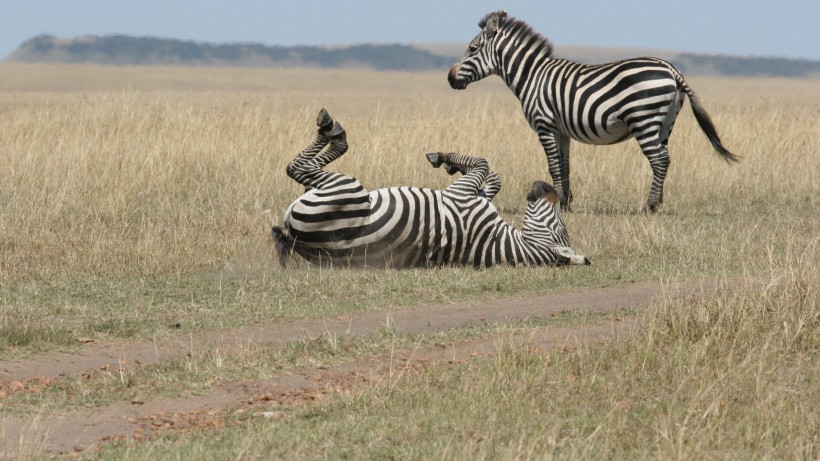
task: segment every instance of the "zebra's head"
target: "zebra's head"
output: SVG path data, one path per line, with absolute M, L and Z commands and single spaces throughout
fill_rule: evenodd
M 489 14 L 479 22 L 479 27 L 483 29 L 470 43 L 466 52 L 451 68 L 448 74 L 449 85 L 454 89 L 465 89 L 468 84 L 482 79 L 489 75 L 498 74 L 499 62 L 494 43 L 500 29 L 507 16 L 506 11 L 497 11 Z
M 525 213 L 522 231 L 528 238 L 540 247 L 545 247 L 559 264 L 567 264 L 590 265 L 591 263 L 585 256 L 577 254 L 571 246 L 567 228 L 561 217 L 560 199 L 555 188 L 543 181 L 535 181 L 527 195 L 528 206 Z

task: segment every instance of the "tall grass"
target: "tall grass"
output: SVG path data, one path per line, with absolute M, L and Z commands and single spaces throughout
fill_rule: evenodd
M 572 143 L 572 177 L 576 212 L 566 215 L 574 246 L 596 265 L 555 279 L 544 271 L 457 271 L 444 279 L 435 272 L 417 273 L 400 292 L 417 292 L 413 297 L 382 292 L 384 286 L 407 278 L 395 273 L 365 271 L 323 276 L 313 269 L 279 270 L 267 233 L 302 189 L 284 175 L 285 164 L 313 138 L 315 113 L 324 106 L 347 128 L 351 151 L 329 169 L 355 175 L 369 188 L 404 184 L 442 188 L 453 179 L 428 166 L 422 154 L 437 149 L 486 156 L 505 184 L 495 203 L 512 223 L 520 224 L 526 191 L 533 180 L 548 178 L 544 154 L 513 96 L 497 79 L 484 81 L 461 93 L 449 90 L 442 73 L 408 74 L 352 71 L 129 68 L 3 64 L 0 68 L 0 300 L 2 324 L 62 322 L 88 330 L 94 325 L 140 324 L 153 333 L 166 316 L 194 319 L 194 328 L 255 322 L 274 314 L 257 306 L 280 306 L 292 316 L 309 316 L 317 300 L 334 298 L 332 286 L 323 294 L 299 281 L 305 278 L 341 277 L 358 288 L 338 306 L 436 302 L 445 297 L 495 296 L 571 286 L 605 285 L 629 280 L 757 273 L 817 262 L 820 163 L 815 145 L 820 136 L 818 81 L 692 79 L 728 148 L 744 158 L 737 166 L 723 164 L 698 129 L 688 108 L 680 115 L 671 140 L 672 164 L 661 214 L 641 215 L 652 174 L 635 141 L 600 147 Z M 454 280 L 467 280 L 462 289 L 451 289 Z M 130 327 L 111 334 L 135 334 Z
M 313 138 L 315 113 L 324 106 L 347 128 L 351 151 L 329 169 L 354 175 L 370 188 L 401 184 L 444 188 L 452 179 L 428 166 L 422 154 L 435 149 L 486 156 L 505 182 L 496 203 L 511 222 L 520 224 L 525 192 L 534 179 L 547 179 L 545 156 L 512 95 L 497 81 L 482 82 L 461 93 L 448 89 L 443 73 L 411 74 L 350 71 L 131 68 L 2 64 L 0 68 L 0 356 L 32 354 L 44 349 L 68 348 L 76 336 L 124 338 L 167 334 L 168 324 L 182 324 L 185 331 L 462 299 L 625 283 L 630 280 L 767 275 L 776 281 L 762 293 L 749 290 L 699 303 L 671 299 L 647 313 L 639 333 L 604 346 L 542 353 L 512 339 L 502 341 L 497 359 L 441 368 L 336 394 L 329 402 L 307 409 L 288 409 L 278 421 L 241 420 L 224 432 L 166 438 L 144 446 L 117 447 L 98 456 L 120 459 L 253 457 L 514 458 L 808 458 L 817 457 L 818 305 L 816 285 L 820 234 L 820 164 L 815 141 L 820 138 L 820 81 L 689 79 L 713 117 L 725 145 L 743 158 L 739 165 L 727 166 L 716 156 L 686 108 L 671 139 L 672 164 L 661 214 L 641 214 L 652 174 L 635 141 L 604 147 L 572 144 L 572 175 L 575 213 L 565 215 L 575 247 L 593 260 L 593 267 L 568 269 L 516 268 L 391 271 L 324 271 L 299 265 L 283 271 L 272 254 L 268 231 L 302 190 L 284 175 L 285 164 Z
M 355 175 L 371 188 L 402 184 L 442 187 L 451 179 L 426 166 L 421 154 L 434 149 L 486 156 L 505 182 L 497 204 L 519 220 L 524 191 L 533 180 L 547 177 L 545 157 L 511 94 L 491 80 L 459 93 L 448 90 L 439 74 L 403 75 L 303 71 L 308 79 L 333 81 L 336 88 L 311 94 L 283 91 L 201 91 L 197 93 L 136 90 L 67 93 L 0 93 L 5 108 L 0 114 L 2 174 L 0 228 L 0 280 L 45 278 L 60 272 L 113 275 L 186 273 L 228 264 L 240 253 L 266 254 L 265 235 L 270 224 L 279 221 L 287 204 L 299 195 L 299 187 L 283 175 L 284 165 L 312 139 L 314 112 L 325 106 L 347 127 L 352 151 L 331 169 Z M 741 93 L 742 106 L 707 93 L 703 95 L 726 144 L 744 160 L 734 168 L 719 161 L 686 110 L 680 117 L 671 144 L 673 158 L 667 189 L 666 214 L 697 217 L 706 223 L 716 215 L 738 213 L 750 228 L 765 214 L 784 213 L 778 219 L 787 232 L 812 229 L 790 229 L 792 210 L 817 210 L 820 166 L 814 144 L 820 133 L 816 105 L 761 101 Z M 651 173 L 635 142 L 606 147 L 573 144 L 573 182 L 578 213 L 570 217 L 573 234 L 581 235 L 605 225 L 612 240 L 629 239 L 636 225 L 655 225 L 650 217 L 632 216 L 645 200 Z M 255 76 L 263 86 L 266 78 L 295 79 L 291 71 L 248 73 L 238 86 Z M 39 67 L 4 66 L 5 73 L 29 72 Z M 376 89 L 368 94 L 359 88 L 363 81 L 372 81 Z M 815 82 L 791 82 L 796 94 Z M 131 70 L 132 79 L 149 77 L 151 71 Z M 195 88 L 206 79 L 183 73 Z M 581 236 L 579 247 L 597 244 Z M 216 72 L 224 80 L 236 71 Z M 796 219 L 805 222 L 814 218 L 804 214 Z M 776 83 L 758 82 L 763 89 Z

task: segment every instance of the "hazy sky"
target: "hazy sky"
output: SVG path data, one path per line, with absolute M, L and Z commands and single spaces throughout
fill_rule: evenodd
M 490 1 L 482 0 L 409 0 L 398 2 L 383 0 L 288 1 L 262 0 L 0 0 L 0 59 L 4 58 L 28 38 L 44 33 L 64 38 L 86 35 L 126 34 L 211 42 L 254 42 L 268 45 L 390 43 L 464 43 L 465 47 L 478 30 L 477 23 L 487 12 L 503 8 L 511 15 L 523 20 L 556 44 L 647 48 L 720 54 L 769 56 L 820 59 L 820 0 L 684 0 L 596 0 L 574 1 L 537 0 Z

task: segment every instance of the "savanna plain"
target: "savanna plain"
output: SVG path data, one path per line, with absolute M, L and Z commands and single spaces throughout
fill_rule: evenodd
M 687 78 L 714 120 L 724 144 L 743 159 L 734 166 L 721 161 L 695 123 L 687 102 L 670 140 L 672 161 L 660 213 L 641 213 L 652 175 L 634 140 L 611 146 L 571 145 L 573 212 L 564 214 L 574 248 L 594 262 L 589 267 L 384 270 L 320 269 L 296 262 L 281 268 L 268 232 L 303 189 L 284 175 L 287 163 L 313 139 L 315 114 L 323 106 L 346 127 L 350 151 L 327 169 L 354 175 L 370 188 L 404 185 L 444 188 L 453 179 L 427 165 L 424 152 L 451 151 L 486 157 L 504 182 L 495 202 L 507 220 L 520 225 L 530 183 L 548 177 L 544 154 L 512 94 L 496 79 L 479 82 L 460 92 L 448 88 L 445 69 L 435 73 L 5 64 L 0 65 L 0 436 L 0 456 L 23 459 L 63 456 L 99 459 L 818 459 L 820 452 L 820 305 L 817 288 L 820 230 L 820 80 Z M 389 364 L 388 370 L 354 382 L 337 383 L 300 398 L 257 398 L 251 410 L 241 402 L 215 408 L 183 429 L 176 419 L 61 450 L 49 445 L 48 421 L 163 400 L 193 399 L 218 389 L 256 385 L 307 369 L 330 371 L 372 360 Z M 699 279 L 733 287 L 699 298 L 663 296 L 646 308 L 626 305 L 604 312 L 565 309 L 548 316 L 404 334 L 391 327 L 391 315 L 425 307 L 497 302 L 500 310 L 517 299 L 651 283 L 660 287 Z M 365 317 L 384 318 L 382 327 L 368 334 L 297 337 L 268 344 L 249 341 L 170 356 L 146 364 L 21 379 L 9 370 L 15 365 L 83 353 L 90 347 L 151 344 L 259 326 Z M 545 332 L 629 323 L 629 331 L 567 347 L 540 347 L 535 338 Z M 493 353 L 450 360 L 395 361 L 400 352 L 432 350 L 469 341 L 490 344 Z

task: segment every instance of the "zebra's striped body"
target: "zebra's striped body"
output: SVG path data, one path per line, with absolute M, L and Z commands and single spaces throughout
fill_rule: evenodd
M 478 25 L 483 29 L 473 40 L 464 56 L 451 67 L 447 78 L 454 89 L 464 89 L 470 83 L 494 74 L 500 76 L 521 102 L 523 111 L 532 129 L 536 131 L 548 160 L 548 168 L 563 205 L 567 208 L 572 198 L 570 187 L 569 144 L 571 139 L 598 145 L 613 144 L 633 137 L 637 140 L 653 171 L 653 181 L 647 203 L 647 210 L 656 211 L 663 199 L 663 186 L 669 164 L 668 141 L 684 99 L 688 95 L 697 121 L 720 156 L 727 161 L 737 161 L 737 157 L 723 147 L 711 120 L 682 76 L 672 64 L 658 58 L 639 58 L 598 65 L 586 65 L 552 57 L 553 45 L 523 22 L 507 16 L 503 11 L 488 14 Z
M 588 260 L 570 248 L 569 238 L 560 214 L 557 194 L 551 186 L 538 180 L 528 195 L 528 204 L 522 229 L 516 229 L 504 221 L 491 201 L 500 188 L 500 178 L 490 171 L 486 160 L 454 154 L 428 153 L 428 160 L 436 167 L 443 166 L 450 174 L 461 171 L 464 175 L 444 190 L 401 186 L 368 191 L 354 177 L 324 171 L 323 167 L 347 151 L 343 130 L 337 123 L 330 129 L 330 117 L 322 110 L 317 122 L 320 126 L 318 138 L 287 167 L 287 174 L 309 190 L 292 204 L 285 213 L 284 226 L 271 229 L 284 263 L 292 252 L 315 264 L 357 267 L 390 267 L 399 268 L 449 265 L 488 266 L 499 264 L 543 265 L 548 264 L 589 264 Z

